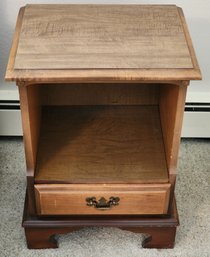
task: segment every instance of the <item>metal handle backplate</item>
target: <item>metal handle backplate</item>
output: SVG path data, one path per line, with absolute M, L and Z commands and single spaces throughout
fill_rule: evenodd
M 107 210 L 109 209 L 113 206 L 115 206 L 119 205 L 120 198 L 118 197 L 110 197 L 108 201 L 103 197 L 101 197 L 97 202 L 96 197 L 88 197 L 90 198 L 86 198 L 87 206 L 93 207 L 100 210 Z

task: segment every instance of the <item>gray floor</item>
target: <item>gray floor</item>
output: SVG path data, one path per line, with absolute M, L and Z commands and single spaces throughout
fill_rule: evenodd
M 144 235 L 119 230 L 114 228 L 87 228 L 67 235 L 59 236 L 59 249 L 51 250 L 27 250 L 23 230 L 21 226 L 22 212 L 24 200 L 25 184 L 25 166 L 22 139 L 0 138 L 0 257 L 27 256 L 52 256 L 93 257 L 119 257 L 163 256 L 204 257 L 210 256 L 210 140 L 182 140 L 178 169 L 179 174 L 178 176 L 176 194 L 181 226 L 178 228 L 175 248 L 171 250 L 142 249 L 141 244 Z

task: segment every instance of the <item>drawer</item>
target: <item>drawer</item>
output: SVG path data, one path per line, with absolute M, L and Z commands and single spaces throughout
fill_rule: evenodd
M 35 191 L 37 210 L 39 215 L 69 215 L 82 214 L 86 215 L 90 214 L 94 215 L 131 214 L 163 214 L 167 213 L 169 198 L 170 184 L 143 184 L 145 185 L 111 184 L 107 185 L 101 184 L 67 184 L 37 184 L 35 187 Z

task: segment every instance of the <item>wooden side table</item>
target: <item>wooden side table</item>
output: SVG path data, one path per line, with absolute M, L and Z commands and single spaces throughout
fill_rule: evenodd
M 186 92 L 189 81 L 201 79 L 201 75 L 184 18 L 182 10 L 174 5 L 28 5 L 20 10 L 6 74 L 6 80 L 16 82 L 19 89 L 27 169 L 27 190 L 23 221 L 27 242 L 29 248 L 41 248 L 58 247 L 53 235 L 65 233 L 87 226 L 113 226 L 136 232 L 146 233 L 150 236 L 143 242 L 143 246 L 149 248 L 173 248 L 178 218 L 174 195 L 177 160 Z

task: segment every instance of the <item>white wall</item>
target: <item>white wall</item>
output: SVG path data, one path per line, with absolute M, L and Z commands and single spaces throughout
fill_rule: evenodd
M 4 82 L 4 75 L 5 71 L 13 34 L 17 15 L 20 7 L 25 5 L 28 3 L 99 3 L 115 4 L 119 3 L 124 4 L 128 3 L 139 4 L 175 4 L 183 8 L 197 55 L 200 66 L 203 76 L 203 81 L 198 81 L 192 82 L 188 92 L 187 101 L 190 102 L 210 102 L 210 0 L 163 0 L 154 1 L 150 0 L 144 1 L 138 0 L 134 1 L 124 0 L 111 0 L 107 1 L 99 0 L 86 0 L 81 1 L 77 0 L 26 0 L 1 0 L 0 3 L 0 90 L 0 100 L 5 99 L 16 99 L 18 96 L 15 85 Z

